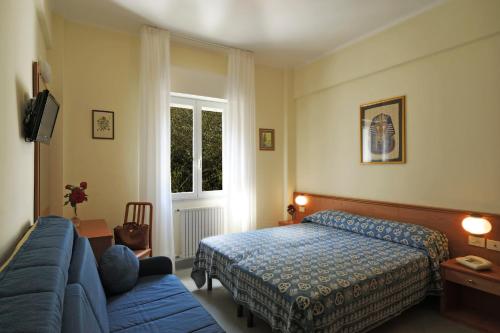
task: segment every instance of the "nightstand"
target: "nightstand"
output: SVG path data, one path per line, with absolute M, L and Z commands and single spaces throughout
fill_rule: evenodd
M 102 219 L 96 220 L 89 220 L 81 221 L 79 227 L 76 228 L 80 237 L 87 237 L 93 250 L 95 257 L 98 262 L 100 258 L 106 249 L 112 246 L 113 238 L 113 232 L 109 228 L 106 223 L 106 221 Z
M 441 313 L 448 318 L 455 320 L 474 327 L 486 332 L 496 333 L 500 332 L 500 318 L 499 314 L 500 296 L 500 266 L 494 265 L 490 270 L 476 271 L 465 267 L 457 263 L 455 259 L 451 259 L 441 264 L 441 269 L 444 286 L 444 293 L 441 299 Z
M 279 226 L 284 226 L 294 224 L 294 221 L 292 220 L 283 220 L 285 221 L 280 221 L 278 222 Z

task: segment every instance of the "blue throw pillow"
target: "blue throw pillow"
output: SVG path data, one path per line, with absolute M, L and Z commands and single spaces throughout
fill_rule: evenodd
M 125 292 L 133 288 L 137 281 L 139 273 L 139 260 L 135 255 L 128 247 L 121 245 L 114 245 L 107 249 L 101 257 L 100 262 L 101 281 L 108 294 L 117 294 Z

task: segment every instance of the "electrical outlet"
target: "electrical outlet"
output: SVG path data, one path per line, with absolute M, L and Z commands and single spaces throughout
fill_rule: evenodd
M 488 239 L 486 242 L 486 245 L 487 249 L 498 251 L 500 251 L 500 241 L 492 240 Z
M 469 245 L 480 247 L 485 247 L 485 239 L 484 237 L 480 237 L 469 235 L 468 242 Z
M 305 207 L 303 206 L 299 206 L 299 212 L 304 213 L 305 211 Z

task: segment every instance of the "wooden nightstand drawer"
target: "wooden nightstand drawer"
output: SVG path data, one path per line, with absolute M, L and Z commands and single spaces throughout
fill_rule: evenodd
M 463 285 L 468 287 L 477 289 L 482 291 L 500 296 L 500 285 L 499 283 L 469 274 L 456 271 L 452 270 L 447 270 L 445 274 L 446 274 L 446 280 Z
M 490 333 L 500 333 L 500 316 L 498 316 L 498 304 L 500 304 L 500 266 L 493 264 L 490 270 L 476 271 L 465 267 L 457 263 L 455 259 L 451 259 L 441 264 L 444 291 L 441 300 L 441 313 L 448 318 L 461 322 L 479 329 L 479 330 Z

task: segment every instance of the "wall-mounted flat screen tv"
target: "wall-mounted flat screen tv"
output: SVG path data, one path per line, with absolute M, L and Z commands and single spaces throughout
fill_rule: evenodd
M 48 90 L 41 91 L 34 101 L 28 107 L 26 111 L 25 122 L 25 135 L 26 141 L 32 142 L 34 141 L 48 144 L 52 136 L 58 113 L 60 107 L 58 103 Z

